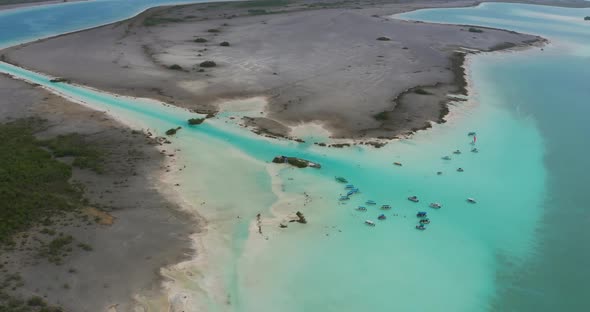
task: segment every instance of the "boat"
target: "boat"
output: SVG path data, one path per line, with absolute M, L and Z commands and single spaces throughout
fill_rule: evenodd
M 425 230 L 426 230 L 426 229 L 425 225 L 421 224 L 417 224 L 415 228 L 422 231 Z
M 467 202 L 472 203 L 476 203 L 476 200 L 473 198 L 467 198 L 467 200 L 466 198 Z
M 370 200 L 366 201 L 366 204 L 369 205 L 375 205 L 376 203 L 376 202 L 372 200 Z
M 407 198 L 409 200 L 416 203 L 420 201 L 419 200 L 417 196 L 411 196 Z
M 455 154 L 461 154 L 461 151 L 460 150 L 456 150 L 452 153 Z
M 373 221 L 369 220 L 365 220 L 365 224 L 369 225 L 370 226 L 375 226 L 375 223 Z
M 471 149 L 471 152 L 476 153 L 478 153 L 478 149 L 474 147 L 474 148 Z
M 363 206 L 360 206 L 356 208 L 356 210 L 361 211 L 367 211 L 367 208 Z
M 459 168 L 458 167 L 457 172 L 464 172 L 464 169 L 463 168 Z
M 445 156 L 441 158 L 444 160 L 451 160 L 451 157 L 449 156 Z
M 438 170 L 437 175 L 442 175 L 443 174 L 440 170 L 439 172 Z
M 378 216 L 378 220 L 385 220 L 386 218 L 387 217 L 383 214 L 382 214 Z
M 419 212 L 415 215 L 420 218 L 425 217 L 427 216 L 427 212 Z
M 341 201 L 345 201 L 351 199 L 347 196 L 341 196 L 339 200 Z
M 335 180 L 340 183 L 348 183 L 348 182 L 345 178 L 341 177 L 335 177 Z
M 347 193 L 347 196 L 353 195 L 355 192 L 351 190 L 352 191 L 348 191 Z
M 420 222 L 418 223 L 423 224 L 430 224 L 430 220 L 427 218 L 425 218 L 418 221 Z
M 476 134 L 476 132 L 472 131 L 473 132 L 469 132 L 468 135 L 469 136 L 475 136 Z
M 438 209 L 442 208 L 442 205 L 438 203 L 430 203 L 429 207 L 431 208 Z
M 393 164 L 397 166 L 402 166 L 402 163 L 398 162 L 394 162 Z
M 389 205 L 383 205 L 382 204 L 381 209 L 386 210 L 392 209 L 391 208 L 391 206 Z
M 347 184 L 345 187 L 345 189 L 354 189 L 354 185 L 350 184 Z
M 357 193 L 361 191 L 357 188 L 354 188 L 351 190 L 353 193 Z

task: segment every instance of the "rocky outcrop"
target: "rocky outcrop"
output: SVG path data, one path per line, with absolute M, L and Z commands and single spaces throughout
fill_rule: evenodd
M 321 168 L 321 165 L 307 160 L 295 157 L 280 156 L 276 156 L 271 162 L 280 164 L 285 163 L 293 166 L 299 168 L 304 168 L 308 167 L 317 168 L 317 169 Z

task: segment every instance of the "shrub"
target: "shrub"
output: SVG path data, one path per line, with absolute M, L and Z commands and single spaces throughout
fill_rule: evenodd
M 179 65 L 177 64 L 172 64 L 174 65 L 170 65 L 168 68 L 172 70 L 180 70 L 184 69 Z
M 414 93 L 422 95 L 431 95 L 431 93 L 421 88 L 418 88 L 414 90 Z
M 203 38 L 197 38 L 193 41 L 199 43 L 204 43 L 208 41 L 207 39 Z
M 381 121 L 388 120 L 388 118 L 389 120 L 388 113 L 384 111 L 374 115 L 373 118 L 379 121 Z
M 478 28 L 471 27 L 467 30 L 470 32 L 475 33 L 481 33 L 484 31 Z
M 377 40 L 382 41 L 388 41 L 392 40 L 388 37 L 382 36 L 383 37 L 378 37 Z
M 191 125 L 198 125 L 204 122 L 205 118 L 192 118 L 188 120 L 188 124 Z
M 213 61 L 207 60 L 209 61 L 205 61 L 199 64 L 200 67 L 204 67 L 208 68 L 211 67 L 215 67 L 216 65 L 217 64 Z
M 222 42 L 221 41 L 220 46 L 226 47 L 230 46 L 230 43 L 226 41 Z

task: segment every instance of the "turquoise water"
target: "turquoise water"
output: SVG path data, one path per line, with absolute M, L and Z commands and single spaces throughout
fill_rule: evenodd
M 481 55 L 470 59 L 471 96 L 468 102 L 454 105 L 447 123 L 380 149 L 354 147 L 340 150 L 260 138 L 233 125 L 226 117 L 210 120 L 199 127 L 184 127 L 167 149 L 180 148 L 176 165 L 187 165 L 187 169 L 170 177 L 181 182 L 180 193 L 208 222 L 200 251 L 209 261 L 171 270 L 168 275 L 177 282 L 171 299 L 180 293 L 190 297 L 185 310 L 238 311 L 425 311 L 511 311 L 583 309 L 588 252 L 569 247 L 587 243 L 588 235 L 579 220 L 588 220 L 584 208 L 588 166 L 583 159 L 589 145 L 579 137 L 589 133 L 584 114 L 588 109 L 583 100 L 588 97 L 588 57 L 584 50 L 588 33 L 578 21 L 563 18 L 590 15 L 589 11 L 505 4 L 497 4 L 465 9 L 417 11 L 403 17 L 466 24 L 465 20 L 497 23 L 491 26 L 518 29 L 522 23 L 555 42 L 543 51 Z M 47 77 L 1 63 L 0 70 L 44 86 L 94 108 L 107 111 L 134 128 L 148 128 L 159 134 L 172 127 L 182 125 L 194 114 L 151 101 L 114 96 L 66 84 L 52 84 Z M 287 170 L 267 163 L 275 155 L 296 155 L 322 164 L 322 169 Z M 344 205 L 337 200 L 344 188 L 333 180 L 333 176 L 344 176 L 362 190 Z M 12 42 L 63 31 L 55 20 L 39 31 L 8 36 L 0 42 Z M 310 222 L 304 226 L 291 223 L 285 231 L 277 228 L 283 214 L 302 210 Z M 414 229 L 416 211 L 428 211 L 432 222 L 424 233 Z M 257 213 L 263 213 L 264 236 L 251 230 Z M 470 153 L 471 139 L 465 134 L 476 129 L 480 153 Z M 353 208 L 371 198 L 379 203 L 362 214 Z M 386 221 L 376 221 L 382 203 L 393 205 Z M 105 10 L 99 24 L 121 16 Z M 427 208 L 428 202 L 442 202 L 440 211 Z M 405 199 L 414 194 L 422 199 L 417 205 Z M 68 25 L 69 30 L 90 26 L 79 20 L 77 25 Z M 375 228 L 364 226 L 365 218 L 378 222 Z M 66 6 L 49 9 L 53 17 Z M 467 204 L 466 197 L 476 197 L 478 204 Z M 445 162 L 440 157 L 451 154 L 453 159 Z M 452 155 L 454 149 L 462 149 L 463 155 Z M 403 167 L 392 166 L 393 161 L 403 162 Z M 84 15 L 83 9 L 68 14 Z M 561 21 L 557 32 L 554 20 Z
M 544 215 L 536 230 L 537 241 L 534 256 L 525 261 L 525 268 L 514 268 L 510 259 L 503 259 L 504 268 L 497 273 L 497 284 L 501 286 L 492 303 L 495 311 L 544 311 L 589 310 L 590 305 L 584 297 L 588 292 L 590 253 L 587 248 L 578 248 L 589 244 L 590 238 L 586 225 L 590 217 L 587 204 L 590 200 L 587 190 L 590 166 L 586 158 L 590 149 L 590 144 L 586 138 L 590 131 L 590 126 L 588 122 L 590 90 L 588 83 L 590 76 L 590 24 L 582 20 L 584 16 L 590 15 L 590 9 L 575 9 L 515 4 L 495 4 L 489 3 L 467 9 L 426 10 L 403 14 L 401 18 L 443 23 L 456 23 L 505 28 L 517 31 L 541 35 L 553 43 L 542 51 L 533 51 L 507 55 L 497 54 L 476 58 L 477 68 L 471 69 L 480 73 L 488 92 L 501 101 L 506 109 L 516 115 L 529 116 L 534 119 L 544 143 L 544 166 L 547 173 L 547 185 L 544 193 L 542 207 Z

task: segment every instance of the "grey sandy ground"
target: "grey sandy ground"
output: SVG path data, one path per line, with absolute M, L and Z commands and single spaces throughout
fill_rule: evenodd
M 43 259 L 35 259 L 35 251 L 13 251 L 0 253 L 0 262 L 5 264 L 0 275 L 19 272 L 24 280 L 24 286 L 17 291 L 27 298 L 33 295 L 45 297 L 48 302 L 62 306 L 68 311 L 104 311 L 107 305 L 118 305 L 118 311 L 130 310 L 133 295 L 140 292 L 159 291 L 159 269 L 167 265 L 174 264 L 191 253 L 189 235 L 197 228 L 193 221 L 177 212 L 175 205 L 165 200 L 157 191 L 157 173 L 163 171 L 163 155 L 152 145 L 147 144 L 143 134 L 132 135 L 130 130 L 123 127 L 99 112 L 93 111 L 50 94 L 42 89 L 0 75 L 0 123 L 17 118 L 35 116 L 48 119 L 47 128 L 38 135 L 42 138 L 75 132 L 85 135 L 89 143 L 99 147 L 107 152 L 104 174 L 99 175 L 87 170 L 74 169 L 73 180 L 81 182 L 86 188 L 85 195 L 92 205 L 106 207 L 115 220 L 111 226 L 74 222 L 56 229 L 71 235 L 78 241 L 87 243 L 94 249 L 90 252 L 77 249 L 58 266 Z M 29 236 L 42 236 L 37 229 L 32 229 Z
M 187 108 L 216 110 L 215 104 L 224 99 L 265 94 L 271 100 L 267 109 L 273 121 L 260 123 L 278 134 L 287 134 L 287 127 L 308 121 L 321 121 L 338 137 L 393 137 L 428 125 L 430 121 L 440 121 L 446 110 L 447 94 L 460 91 L 456 81 L 463 78 L 459 68 L 462 63 L 451 61 L 456 51 L 463 47 L 481 50 L 528 45 L 541 38 L 506 31 L 487 29 L 480 33 L 469 32 L 468 27 L 408 22 L 387 18 L 392 14 L 418 8 L 475 5 L 475 1 L 429 1 L 390 3 L 369 2 L 365 3 L 340 1 L 324 8 L 301 0 L 287 6 L 269 7 L 252 7 L 241 3 L 203 4 L 153 9 L 130 20 L 9 49 L 1 52 L 7 61 L 50 74 L 70 78 L 75 82 L 126 95 L 156 98 Z M 403 92 L 410 88 L 433 85 L 437 88 L 427 88 L 429 95 Z M 199 63 L 211 59 L 218 64 L 213 68 L 200 68 Z M 182 70 L 168 69 L 173 64 L 181 65 Z M 206 43 L 193 42 L 197 38 L 206 38 Z M 230 42 L 230 47 L 219 46 L 222 41 Z M 375 40 L 382 36 L 391 38 L 387 41 Z M 380 119 L 373 117 L 383 111 Z M 157 24 L 146 28 L 145 23 Z

